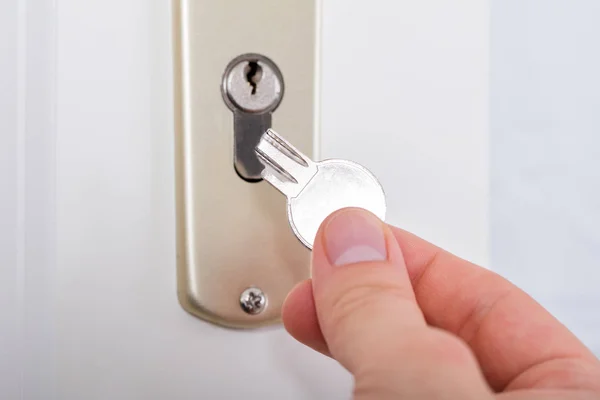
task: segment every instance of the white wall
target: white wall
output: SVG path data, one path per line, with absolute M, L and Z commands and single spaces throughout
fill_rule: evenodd
M 600 76 L 600 3 L 596 0 L 500 0 L 492 3 L 492 113 L 491 170 L 492 192 L 491 214 L 492 220 L 492 256 L 494 269 L 511 279 L 532 294 L 580 336 L 596 353 L 600 355 L 600 224 Z
M 17 243 L 22 232 L 18 229 L 19 220 L 19 177 L 15 169 L 18 161 L 17 149 L 19 148 L 18 87 L 17 37 L 19 28 L 18 19 L 18 8 L 16 2 L 10 2 L 0 7 L 0 397 L 16 398 L 19 392 L 20 382 L 20 356 L 19 335 L 21 306 L 19 296 L 20 284 L 16 266 L 21 257 L 22 251 Z
M 41 0 L 0 2 L 0 399 L 45 398 L 51 383 L 52 337 L 53 310 L 51 306 L 55 294 L 50 291 L 52 278 L 56 275 L 53 269 L 55 261 L 54 244 L 56 233 L 55 208 L 55 92 L 55 21 L 51 1 Z
M 364 163 L 381 179 L 388 198 L 388 221 L 420 235 L 453 252 L 480 264 L 489 265 L 488 231 L 489 137 L 488 99 L 489 95 L 489 1 L 472 1 L 450 2 L 439 0 L 420 1 L 360 0 L 324 0 L 322 108 L 323 157 L 344 157 Z

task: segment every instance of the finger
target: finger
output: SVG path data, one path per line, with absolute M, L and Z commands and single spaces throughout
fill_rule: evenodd
M 567 388 L 574 386 L 573 377 L 577 377 L 575 384 L 595 389 L 598 385 L 598 361 L 585 346 L 538 304 L 518 289 L 494 273 L 460 259 L 405 231 L 392 227 L 393 232 L 402 250 L 409 274 L 415 287 L 417 300 L 428 322 L 433 325 L 453 332 L 468 342 L 479 360 L 484 373 L 490 384 L 495 390 L 510 389 L 522 389 L 546 386 L 550 376 L 554 385 Z M 312 306 L 303 308 L 294 318 L 301 318 L 303 322 L 289 327 L 290 332 L 298 340 L 317 349 L 327 346 L 323 343 L 316 344 L 310 339 L 322 337 L 315 310 Z M 287 301 L 315 305 L 306 290 L 289 297 Z
M 300 342 L 325 355 L 330 356 L 329 352 L 318 323 L 313 296 L 312 284 L 311 280 L 307 280 L 298 284 L 288 295 L 283 305 L 282 312 L 282 318 L 284 326 L 290 335 Z
M 360 209 L 345 209 L 330 216 L 321 227 L 313 248 L 312 269 L 313 294 L 319 326 L 332 356 L 355 376 L 358 393 L 364 395 L 402 394 L 411 396 L 439 393 L 452 394 L 457 398 L 485 398 L 489 394 L 474 358 L 467 346 L 455 337 L 428 327 L 417 304 L 401 251 L 390 229 L 372 214 Z M 423 381 L 432 381 L 424 386 Z
M 555 378 L 562 373 L 565 386 L 569 385 L 569 378 L 574 374 L 589 383 L 598 381 L 598 368 L 589 368 L 598 363 L 596 358 L 575 336 L 542 307 L 526 294 L 496 274 L 458 258 L 407 232 L 397 228 L 391 228 L 403 252 L 409 274 L 412 281 L 417 300 L 429 324 L 456 334 L 469 344 L 476 356 L 490 385 L 496 390 L 538 387 L 545 385 L 545 376 L 550 370 Z

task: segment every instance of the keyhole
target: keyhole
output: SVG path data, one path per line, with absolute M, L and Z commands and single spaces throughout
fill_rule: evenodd
M 263 70 L 261 66 L 255 61 L 249 61 L 244 71 L 247 81 L 251 88 L 251 94 L 254 95 L 256 94 L 258 84 L 262 78 Z

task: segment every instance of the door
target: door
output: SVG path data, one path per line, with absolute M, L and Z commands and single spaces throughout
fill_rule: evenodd
M 170 1 L 15 0 L 2 3 L 0 17 L 2 49 L 0 109 L 2 179 L 1 216 L 0 323 L 0 397 L 10 399 L 136 399 L 258 398 L 273 399 L 349 398 L 351 377 L 334 362 L 296 343 L 279 327 L 248 331 L 225 330 L 190 316 L 180 308 L 176 297 L 172 34 Z M 506 36 L 521 8 L 515 1 L 490 9 L 490 2 L 319 0 L 320 92 L 319 105 L 320 158 L 341 157 L 360 162 L 379 176 L 388 196 L 388 220 L 468 259 L 503 272 L 499 262 L 509 265 L 508 275 L 533 292 L 536 269 L 523 276 L 515 267 L 519 260 L 504 257 L 512 248 L 510 238 L 528 213 L 505 215 L 506 197 L 526 189 L 502 185 L 503 178 L 517 180 L 521 170 L 510 168 L 511 145 L 503 141 L 507 121 L 518 111 L 509 91 L 521 89 L 509 81 L 513 43 Z M 600 349 L 578 317 L 558 309 L 595 349 Z M 578 6 L 574 15 L 600 15 L 593 3 Z M 545 281 L 548 305 L 557 275 Z M 589 290 L 572 282 L 572 293 Z M 595 232 L 585 231 L 586 239 L 598 241 Z M 523 20 L 518 34 L 528 35 Z M 581 124 L 598 128 L 596 119 Z M 499 68 L 490 75 L 490 61 Z M 530 240 L 540 232 L 532 227 Z

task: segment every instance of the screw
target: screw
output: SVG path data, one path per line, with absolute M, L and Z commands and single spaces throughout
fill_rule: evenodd
M 252 287 L 243 291 L 240 297 L 240 305 L 243 311 L 251 315 L 255 315 L 259 314 L 264 311 L 267 305 L 267 297 L 259 288 Z

